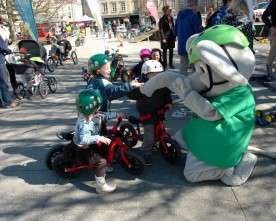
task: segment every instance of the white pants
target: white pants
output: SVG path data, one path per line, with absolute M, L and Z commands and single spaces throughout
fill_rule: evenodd
M 244 155 L 239 165 L 234 168 L 230 168 L 224 169 L 210 166 L 199 160 L 190 152 L 188 151 L 186 162 L 184 169 L 184 175 L 186 179 L 190 182 L 198 182 L 206 180 L 217 180 L 219 179 L 226 184 L 232 186 L 237 186 L 243 184 L 249 177 L 252 172 L 257 161 L 257 156 L 251 153 L 247 152 Z M 186 144 L 183 139 L 181 129 L 174 136 L 175 141 L 179 144 L 180 148 L 187 151 L 188 149 Z

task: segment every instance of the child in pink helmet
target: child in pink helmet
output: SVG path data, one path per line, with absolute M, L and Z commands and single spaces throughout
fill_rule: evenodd
M 139 56 L 140 54 L 141 61 L 133 67 L 131 71 L 131 75 L 133 79 L 136 78 L 140 78 L 141 74 L 141 70 L 142 66 L 144 63 L 145 62 L 151 59 L 151 51 L 148 49 L 143 49 L 141 50 Z

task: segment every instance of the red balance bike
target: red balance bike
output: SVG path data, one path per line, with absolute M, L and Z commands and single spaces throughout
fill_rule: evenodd
M 118 161 L 121 166 L 130 174 L 139 175 L 143 173 L 145 166 L 143 158 L 132 150 L 131 148 L 125 145 L 124 138 L 118 128 L 122 121 L 122 117 L 118 117 L 118 122 L 114 125 L 112 129 L 108 131 L 108 137 L 112 140 L 108 148 L 107 162 L 107 166 L 111 165 L 114 158 L 114 154 L 117 149 L 120 149 L 120 153 L 118 157 Z M 95 164 L 87 164 L 87 161 L 77 160 L 73 163 L 70 164 L 66 163 L 64 155 L 65 148 L 70 148 L 70 144 L 61 144 L 52 147 L 48 152 L 45 157 L 45 163 L 48 169 L 53 170 L 58 176 L 69 179 L 75 178 L 79 176 L 82 168 L 95 168 L 99 165 Z M 74 135 L 74 131 L 67 132 L 62 132 L 56 134 L 58 138 L 65 140 L 72 140 Z M 75 153 L 80 152 L 85 150 L 75 147 Z
M 157 111 L 153 114 L 158 117 L 159 121 L 155 126 L 154 134 L 155 140 L 155 144 L 159 144 L 159 150 L 163 158 L 168 162 L 172 164 L 175 164 L 179 162 L 181 158 L 181 151 L 178 145 L 173 139 L 169 133 L 167 132 L 163 122 L 165 118 L 164 115 L 165 111 L 166 110 L 162 109 Z M 153 116 L 150 114 L 140 117 L 140 119 L 134 115 L 130 114 L 126 116 L 129 122 L 130 123 L 125 123 L 121 125 L 120 130 L 120 131 L 123 135 L 125 137 L 125 141 L 126 145 L 132 147 L 136 145 L 138 141 L 143 141 L 143 135 L 141 132 L 140 127 L 140 123 L 147 119 L 149 119 Z M 136 129 L 132 126 L 132 125 L 136 125 Z

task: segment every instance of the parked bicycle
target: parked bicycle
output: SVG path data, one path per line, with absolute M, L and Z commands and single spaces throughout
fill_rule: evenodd
M 131 174 L 138 175 L 142 174 L 145 168 L 145 164 L 143 158 L 139 155 L 135 153 L 132 149 L 125 144 L 125 139 L 118 128 L 122 121 L 122 117 L 118 117 L 118 120 L 111 130 L 108 130 L 107 136 L 111 139 L 111 143 L 108 147 L 108 154 L 107 159 L 108 166 L 111 165 L 114 158 L 115 151 L 120 148 L 120 153 L 118 157 L 118 161 L 122 168 L 127 172 Z M 84 160 L 80 159 L 76 159 L 74 163 L 71 165 L 66 164 L 63 153 L 65 148 L 69 148 L 69 145 L 64 144 L 60 144 L 52 147 L 46 155 L 44 160 L 46 165 L 48 169 L 53 170 L 58 176 L 69 179 L 75 178 L 80 175 L 81 172 L 80 169 L 87 168 L 93 168 L 97 167 L 97 164 L 89 164 Z M 56 136 L 61 139 L 65 140 L 72 141 L 74 135 L 74 131 L 65 132 L 57 133 Z M 84 155 L 80 152 L 84 149 L 75 148 L 75 155 Z
M 50 72 L 54 72 L 54 71 L 59 64 L 62 65 L 63 61 L 68 60 L 72 60 L 75 65 L 78 63 L 78 58 L 76 52 L 76 47 L 73 51 L 72 48 L 72 47 L 68 49 L 64 48 L 64 46 L 61 46 L 57 45 L 57 43 L 53 41 L 53 43 L 50 50 L 49 51 L 48 57 L 46 63 L 47 68 Z
M 111 77 L 110 81 L 114 82 L 115 81 L 120 77 L 121 77 L 122 82 L 129 82 L 130 70 L 127 70 L 125 67 L 123 58 L 128 56 L 123 54 L 119 54 L 119 49 L 115 50 L 116 49 L 111 49 L 112 51 L 111 55 L 109 50 L 105 50 L 105 54 L 111 57 Z
M 153 114 L 157 116 L 159 121 L 155 126 L 154 130 L 155 144 L 159 144 L 159 150 L 163 158 L 168 162 L 172 164 L 175 164 L 179 162 L 181 158 L 181 151 L 178 145 L 167 131 L 164 125 L 164 121 L 165 117 L 164 116 L 165 110 L 161 109 L 152 114 L 147 115 L 139 118 L 132 114 L 126 116 L 129 122 L 130 123 L 125 123 L 120 126 L 120 131 L 123 135 L 125 139 L 126 146 L 134 147 L 139 141 L 143 141 L 143 135 L 140 129 L 140 123 L 145 120 L 151 118 Z M 136 129 L 132 126 L 136 124 Z

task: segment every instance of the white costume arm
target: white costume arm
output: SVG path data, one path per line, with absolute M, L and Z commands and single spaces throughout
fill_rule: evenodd
M 211 121 L 214 121 L 222 118 L 222 117 L 216 110 L 209 101 L 200 95 L 197 91 L 193 90 L 192 86 L 191 85 L 191 80 L 188 78 L 183 79 L 179 78 L 177 78 L 172 84 L 170 88 L 173 91 L 184 101 L 185 106 L 192 110 L 193 112 L 204 119 Z

